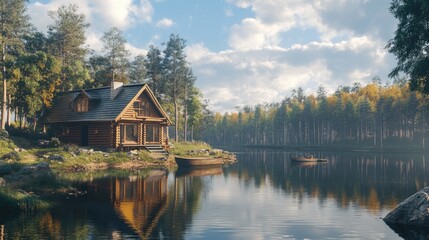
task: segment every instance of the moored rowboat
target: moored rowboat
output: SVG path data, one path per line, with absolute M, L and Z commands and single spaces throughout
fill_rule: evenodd
M 228 159 L 220 158 L 197 157 L 180 157 L 176 156 L 175 159 L 176 162 L 179 167 L 183 166 L 184 167 L 188 167 L 207 166 L 220 166 L 228 162 Z

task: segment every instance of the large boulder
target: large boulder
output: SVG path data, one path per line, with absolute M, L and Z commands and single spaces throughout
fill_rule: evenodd
M 383 219 L 387 224 L 392 225 L 404 225 L 420 227 L 429 227 L 429 187 L 426 187 L 421 190 L 408 198 L 401 203 L 391 212 Z

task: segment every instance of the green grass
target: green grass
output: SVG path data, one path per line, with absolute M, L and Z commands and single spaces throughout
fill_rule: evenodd
M 211 150 L 212 148 L 211 146 L 206 143 L 202 142 L 174 142 L 173 145 L 174 146 L 170 151 L 171 154 L 182 156 L 188 155 L 190 151 L 195 150 L 200 150 L 207 149 Z
M 13 141 L 9 140 L 0 139 L 0 157 L 1 157 L 11 152 L 17 147 L 14 143 Z

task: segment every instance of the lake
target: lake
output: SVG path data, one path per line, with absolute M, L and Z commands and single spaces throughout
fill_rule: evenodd
M 0 239 L 194 239 L 393 239 L 429 237 L 425 232 L 406 229 L 393 231 L 381 219 L 399 203 L 429 183 L 429 162 L 423 154 L 377 154 L 362 152 L 345 153 L 337 152 L 312 152 L 315 156 L 329 159 L 328 163 L 306 164 L 292 164 L 289 158 L 290 151 L 271 149 L 230 149 L 237 154 L 238 163 L 222 168 L 169 171 L 162 169 L 112 173 L 107 172 L 85 173 L 75 176 L 74 185 L 88 194 L 80 197 L 71 196 L 57 203 L 52 209 L 29 216 L 0 216 Z

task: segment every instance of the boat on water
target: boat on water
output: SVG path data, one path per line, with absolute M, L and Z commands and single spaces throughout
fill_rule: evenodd
M 327 162 L 327 159 L 317 158 L 312 155 L 308 155 L 300 156 L 290 155 L 290 157 L 291 161 L 298 162 Z
M 229 159 L 221 158 L 200 157 L 180 157 L 176 156 L 175 159 L 176 162 L 179 167 L 194 167 L 215 166 L 221 166 L 225 164 L 227 164 L 231 162 Z

